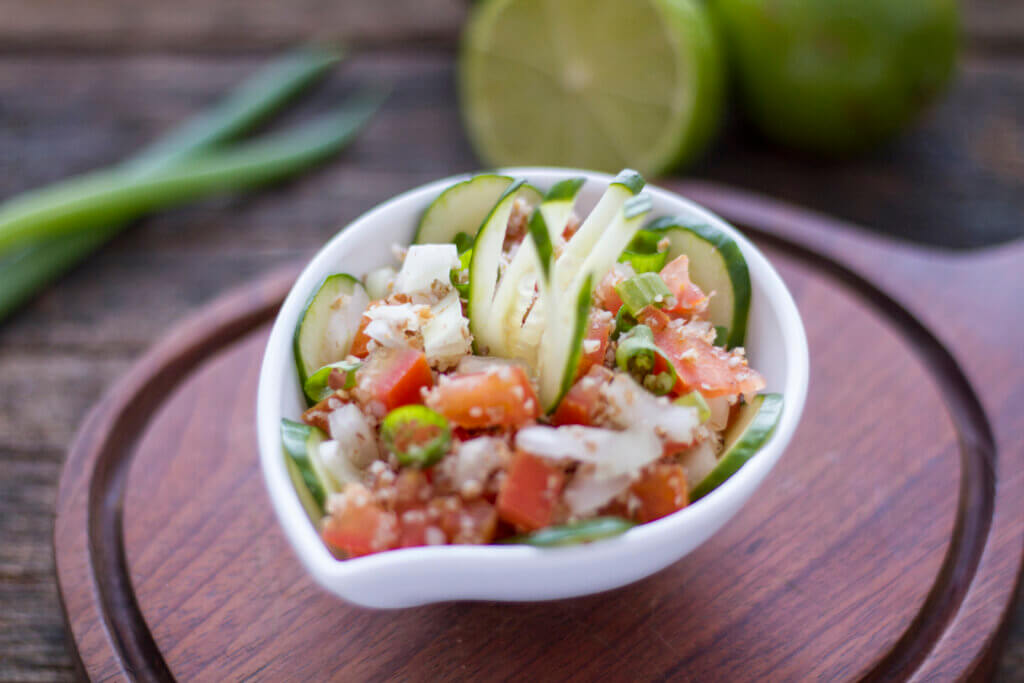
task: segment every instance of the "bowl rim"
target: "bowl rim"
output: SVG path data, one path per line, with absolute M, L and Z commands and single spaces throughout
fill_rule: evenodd
M 421 202 L 421 210 L 444 188 L 484 171 L 456 174 L 420 185 L 379 203 L 342 227 L 310 258 L 280 307 L 266 345 L 260 369 L 256 403 L 257 440 L 263 477 L 278 520 L 291 546 L 307 570 L 328 589 L 341 578 L 393 568 L 394 565 L 429 564 L 452 568 L 470 561 L 477 567 L 493 563 L 512 570 L 517 562 L 544 563 L 553 570 L 585 561 L 598 561 L 620 557 L 632 546 L 645 546 L 659 538 L 671 538 L 673 529 L 696 515 L 713 520 L 743 506 L 732 499 L 757 488 L 788 445 L 802 414 L 809 385 L 809 354 L 803 323 L 791 294 L 770 262 L 744 234 L 704 207 L 672 191 L 648 183 L 644 190 L 654 196 L 684 205 L 686 210 L 728 233 L 740 246 L 751 274 L 752 286 L 761 289 L 777 320 L 788 368 L 781 392 L 786 397 L 781 419 L 769 441 L 743 467 L 708 495 L 669 516 L 634 527 L 622 535 L 589 544 L 559 548 L 540 548 L 523 545 L 446 545 L 399 549 L 346 560 L 335 559 L 317 534 L 295 492 L 282 456 L 279 433 L 284 375 L 291 368 L 294 324 L 320 278 L 316 274 L 322 261 L 344 254 L 345 245 L 401 204 Z M 542 177 L 541 185 L 576 176 L 607 184 L 613 175 L 571 168 L 539 167 L 510 167 L 490 171 L 513 176 Z

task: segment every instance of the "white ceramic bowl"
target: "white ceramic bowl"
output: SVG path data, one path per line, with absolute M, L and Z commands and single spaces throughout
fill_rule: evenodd
M 322 587 L 347 600 L 368 607 L 395 608 L 452 600 L 532 601 L 571 597 L 607 590 L 642 579 L 687 555 L 717 531 L 744 504 L 778 460 L 791 438 L 802 413 L 808 385 L 808 352 L 804 328 L 791 295 L 770 263 L 745 237 L 716 216 L 676 194 L 649 185 L 645 190 L 654 198 L 651 216 L 676 215 L 717 226 L 736 239 L 748 263 L 753 290 L 746 345 L 752 365 L 766 377 L 767 390 L 784 393 L 784 412 L 772 438 L 755 457 L 715 491 L 675 514 L 637 527 L 620 536 L 587 545 L 550 549 L 521 546 L 434 546 L 391 551 L 340 562 L 330 554 L 310 522 L 292 486 L 283 458 L 279 428 L 281 417 L 297 419 L 304 406 L 292 356 L 292 333 L 305 302 L 325 276 L 341 271 L 360 276 L 377 267 L 393 263 L 391 244 L 409 244 L 421 212 L 443 189 L 467 176 L 445 178 L 402 194 L 365 213 L 328 242 L 305 268 L 280 309 L 266 348 L 258 387 L 257 424 L 261 463 L 270 498 L 285 533 L 302 563 Z M 564 178 L 586 176 L 578 210 L 588 212 L 612 176 L 569 169 L 517 168 L 503 171 L 545 189 Z

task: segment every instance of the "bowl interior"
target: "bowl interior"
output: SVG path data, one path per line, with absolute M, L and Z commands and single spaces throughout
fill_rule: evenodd
M 292 356 L 292 332 L 305 303 L 325 276 L 338 272 L 361 276 L 377 267 L 394 264 L 393 245 L 407 245 L 411 241 L 421 212 L 439 192 L 466 175 L 441 180 L 405 193 L 367 212 L 330 240 L 303 271 L 283 305 L 271 333 L 261 372 L 258 400 L 258 424 L 261 461 L 272 500 L 288 536 L 303 562 L 323 582 L 326 575 L 341 575 L 359 565 L 381 567 L 401 556 L 409 560 L 447 553 L 468 558 L 496 552 L 539 556 L 536 549 L 523 547 L 442 547 L 401 550 L 338 563 L 321 543 L 293 491 L 281 456 L 278 430 L 281 417 L 297 419 L 305 407 Z M 709 212 L 677 195 L 648 185 L 654 204 L 651 216 L 680 215 L 692 222 L 710 223 L 730 233 L 742 249 L 750 271 L 753 291 L 746 346 L 752 365 L 766 377 L 767 390 L 785 394 L 785 412 L 772 440 L 744 467 L 712 494 L 674 515 L 630 531 L 620 541 L 573 548 L 570 552 L 587 553 L 602 545 L 614 546 L 631 538 L 641 539 L 690 515 L 696 525 L 698 517 L 730 515 L 746 499 L 776 461 L 792 433 L 802 411 L 807 385 L 807 349 L 803 328 L 793 301 L 781 280 L 762 254 L 741 234 Z M 544 191 L 557 180 L 583 175 L 589 178 L 581 193 L 577 211 L 584 216 L 602 194 L 611 176 L 563 169 L 509 169 L 505 172 L 526 179 Z M 724 520 L 714 519 L 716 529 Z

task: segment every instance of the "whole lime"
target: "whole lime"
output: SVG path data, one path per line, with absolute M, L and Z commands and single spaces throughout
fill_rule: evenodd
M 837 154 L 866 148 L 895 134 L 944 89 L 954 72 L 958 39 L 958 15 L 956 0 L 712 0 L 711 7 L 724 37 L 747 114 L 768 137 L 782 143 L 814 152 Z
M 468 135 L 479 156 L 490 165 L 558 165 L 613 171 L 629 166 L 647 174 L 659 174 L 692 159 L 703 151 L 717 129 L 724 100 L 723 59 L 709 14 L 700 0 L 489 0 L 475 4 L 464 32 L 459 60 L 460 104 Z

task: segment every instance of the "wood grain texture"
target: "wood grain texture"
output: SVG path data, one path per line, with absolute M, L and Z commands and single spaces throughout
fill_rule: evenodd
M 76 440 L 62 486 L 57 528 L 59 576 L 83 663 L 94 679 L 134 662 L 136 675 L 194 680 L 342 676 L 358 680 L 379 678 L 630 677 L 647 680 L 916 678 L 937 680 L 986 674 L 993 640 L 1008 616 L 1024 547 L 1024 477 L 1018 476 L 1024 455 L 1019 442 L 999 440 L 1020 427 L 1021 416 L 998 403 L 1003 385 L 972 387 L 941 340 L 872 282 L 908 293 L 916 255 L 893 248 L 884 283 L 873 255 L 890 246 L 783 206 L 704 185 L 678 187 L 732 218 L 764 216 L 756 234 L 794 292 L 809 332 L 813 378 L 806 416 L 784 460 L 741 514 L 694 554 L 648 580 L 601 596 L 535 605 L 447 604 L 392 613 L 354 609 L 322 593 L 307 580 L 276 528 L 258 470 L 252 424 L 256 378 L 274 291 L 279 294 L 288 274 L 219 303 L 147 356 L 96 410 Z M 986 343 L 989 378 L 1018 356 L 1012 325 L 1001 342 L 948 339 L 958 356 Z M 975 279 L 1010 283 L 1008 296 L 1019 295 L 1006 273 L 1024 248 L 1002 251 L 1006 259 Z M 906 295 L 943 319 L 956 297 Z M 124 489 L 123 517 L 109 517 L 111 483 Z M 858 253 L 866 259 L 869 282 L 846 269 Z M 789 240 L 813 241 L 836 258 L 823 258 Z M 954 273 L 960 264 L 933 258 L 931 271 Z M 99 573 L 81 565 L 81 553 L 103 564 Z M 208 328 L 213 328 L 209 354 L 202 351 Z M 80 537 L 87 526 L 94 540 L 88 547 Z M 113 596 L 132 590 L 135 604 Z M 947 276 L 941 295 L 960 282 Z M 990 401 L 982 411 L 974 390 Z
M 35 681 L 67 680 L 72 674 L 55 586 L 50 536 L 58 473 L 76 426 L 109 385 L 177 320 L 222 291 L 284 263 L 309 256 L 333 230 L 379 201 L 425 181 L 478 166 L 463 137 L 455 106 L 450 49 L 385 46 L 348 64 L 289 119 L 323 111 L 362 82 L 385 77 L 394 83 L 396 92 L 369 130 L 337 161 L 295 183 L 244 200 L 208 203 L 146 221 L 46 292 L 0 330 L 0 582 L 0 680 Z M 949 246 L 980 245 L 1024 234 L 1024 108 L 1024 67 L 1019 0 L 970 0 L 964 4 L 969 33 L 964 65 L 952 92 L 915 127 L 888 147 L 848 163 L 828 164 L 795 157 L 764 144 L 738 124 L 729 125 L 718 148 L 691 173 L 698 177 L 720 180 L 807 205 L 887 234 Z M 101 38 L 79 39 L 68 16 L 114 5 L 94 2 L 0 0 L 0 31 L 23 32 L 0 39 L 0 197 L 125 157 L 173 124 L 204 106 L 265 59 L 269 43 L 219 52 L 220 39 L 203 44 L 180 32 L 175 46 L 154 38 L 141 54 L 124 45 L 142 34 L 100 32 Z M 1024 604 L 1010 634 L 1000 680 L 1024 682 Z M 17 7 L 37 18 L 33 28 L 22 31 Z M 1004 388 L 1021 373 L 1009 368 L 1002 379 Z
M 365 0 L 300 0 L 284 3 L 267 0 L 179 0 L 174 5 L 133 0 L 45 0 L 0 0 L 0 49 L 8 51 L 71 50 L 112 51 L 158 50 L 215 52 L 262 49 L 284 45 L 314 37 L 337 39 L 360 45 L 394 44 L 410 40 L 451 43 L 456 40 L 470 0 L 391 0 L 383 4 Z M 961 3 L 965 38 L 971 49 L 991 53 L 1019 53 L 1024 47 L 1024 6 L 1016 0 L 966 0 Z

